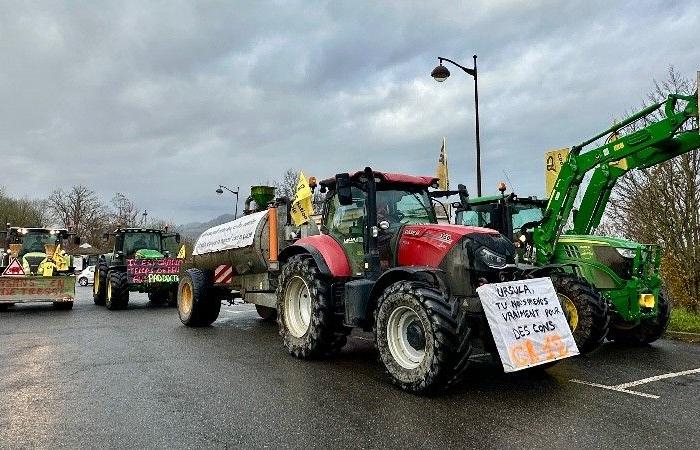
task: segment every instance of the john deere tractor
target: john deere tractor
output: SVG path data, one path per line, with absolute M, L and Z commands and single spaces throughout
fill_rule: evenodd
M 611 317 L 610 339 L 629 344 L 648 344 L 660 338 L 667 327 L 671 308 L 659 273 L 661 250 L 659 246 L 642 244 L 628 240 L 591 234 L 599 224 L 616 181 L 631 169 L 648 168 L 700 147 L 700 135 L 697 128 L 698 97 L 672 94 L 664 101 L 651 106 L 571 149 L 568 159 L 562 167 L 549 200 L 505 194 L 505 184 L 499 187 L 500 195 L 463 199 L 456 219 L 458 223 L 493 228 L 512 238 L 520 248 L 521 258 L 540 265 L 559 264 L 567 266 L 570 271 L 585 278 L 600 291 L 609 304 Z M 578 210 L 574 210 L 574 200 L 585 175 L 593 172 L 583 196 Z M 642 119 L 647 125 L 631 133 L 623 134 L 627 126 Z M 604 145 L 584 152 L 585 147 L 606 136 L 613 136 Z M 664 119 L 654 121 L 650 116 L 661 107 L 664 112 Z M 571 216 L 570 230 L 562 234 Z M 680 101 L 685 105 L 678 109 Z
M 111 310 L 125 309 L 129 300 L 129 292 L 141 292 L 148 293 L 149 300 L 153 303 L 166 303 L 171 306 L 176 305 L 176 294 L 179 277 L 178 273 L 182 260 L 174 257 L 181 237 L 176 233 L 169 233 L 165 230 L 144 228 L 119 228 L 111 233 L 106 233 L 103 238 L 108 243 L 112 237 L 114 242 L 113 251 L 100 256 L 94 273 L 93 297 L 95 305 L 104 305 Z

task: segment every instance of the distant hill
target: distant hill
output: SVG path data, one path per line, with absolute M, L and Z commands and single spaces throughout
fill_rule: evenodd
M 223 214 L 207 222 L 193 222 L 182 225 L 178 227 L 178 231 L 183 235 L 195 241 L 206 229 L 234 220 L 234 214 Z

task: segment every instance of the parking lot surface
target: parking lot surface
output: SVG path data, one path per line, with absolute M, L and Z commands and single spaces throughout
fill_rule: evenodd
M 192 329 L 181 326 L 174 308 L 150 305 L 144 295 L 134 295 L 127 311 L 109 311 L 92 303 L 91 288 L 78 287 L 78 299 L 72 311 L 56 311 L 48 304 L 19 305 L 0 315 L 0 447 L 233 447 L 498 448 L 527 447 L 548 448 L 637 447 L 700 448 L 700 345 L 664 340 L 647 347 L 630 349 L 608 343 L 592 356 L 567 360 L 543 372 L 504 375 L 495 363 L 476 362 L 463 385 L 430 397 L 411 396 L 392 387 L 379 366 L 369 334 L 354 337 L 339 356 L 325 361 L 297 361 L 282 349 L 276 325 L 262 322 L 250 305 L 225 306 L 212 328 Z

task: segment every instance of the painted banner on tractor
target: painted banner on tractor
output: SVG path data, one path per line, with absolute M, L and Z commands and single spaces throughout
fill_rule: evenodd
M 179 273 L 183 259 L 166 258 L 164 259 L 127 259 L 127 279 L 128 283 L 138 284 L 151 283 L 175 283 L 179 281 Z
M 16 277 L 8 277 L 2 276 L 0 279 L 0 301 L 13 301 L 50 300 L 59 301 L 68 298 L 73 299 L 75 290 L 75 281 L 74 277 L 48 277 L 38 276 Z
M 579 352 L 569 327 L 568 322 L 550 278 L 536 278 L 509 282 L 488 284 L 482 286 L 477 289 L 485 313 L 505 372 L 512 372 L 577 355 Z
M 261 220 L 267 216 L 268 212 L 265 210 L 245 216 L 218 226 L 213 227 L 205 231 L 198 239 L 194 247 L 192 254 L 197 255 L 227 250 L 246 247 L 253 244 L 255 232 Z

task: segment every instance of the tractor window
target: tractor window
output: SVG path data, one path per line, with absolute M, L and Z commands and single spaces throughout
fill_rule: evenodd
M 377 191 L 377 217 L 379 222 L 386 220 L 390 223 L 390 228 L 397 228 L 402 225 L 415 224 L 436 223 L 436 219 L 427 192 L 414 192 L 399 190 Z
M 56 235 L 53 235 L 48 232 L 31 232 L 21 237 L 22 249 L 19 254 L 21 255 L 32 252 L 45 252 L 45 245 L 53 245 L 57 244 L 57 240 Z
M 462 215 L 462 224 L 465 225 L 483 227 L 489 228 L 493 227 L 492 215 L 493 209 L 492 205 L 480 205 L 476 206 L 472 206 L 472 209 L 468 211 L 464 211 Z
M 364 204 L 365 200 L 362 190 L 352 187 L 353 204 L 349 205 L 340 205 L 336 194 L 329 204 L 327 214 L 325 220 L 325 225 L 328 230 L 329 234 L 337 238 L 340 242 L 344 242 L 349 238 L 355 239 L 359 238 L 359 242 L 362 242 L 364 228 Z
M 178 253 L 180 246 L 176 241 L 176 237 L 173 233 L 172 235 L 168 235 L 164 236 L 162 240 L 163 244 L 163 250 L 169 252 L 172 257 L 175 257 Z
M 514 205 L 512 212 L 512 220 L 513 230 L 519 230 L 525 224 L 529 222 L 537 221 L 541 220 L 543 216 L 542 211 L 538 206 L 532 205 Z
M 160 234 L 156 233 L 140 232 L 136 232 L 134 233 L 126 233 L 124 236 L 123 252 L 127 255 L 133 255 L 137 250 L 146 249 L 161 251 L 161 241 Z

